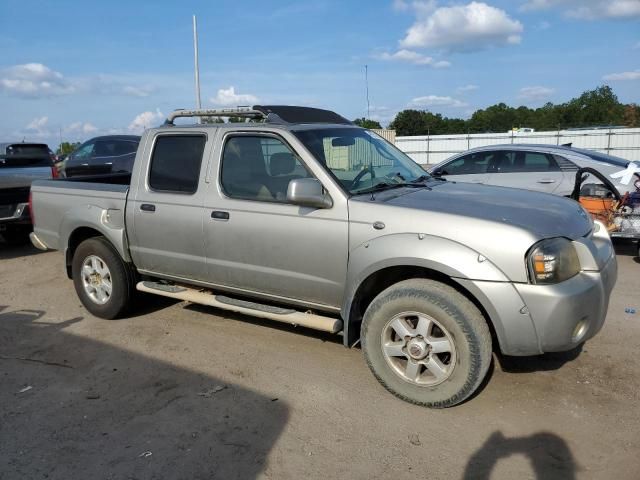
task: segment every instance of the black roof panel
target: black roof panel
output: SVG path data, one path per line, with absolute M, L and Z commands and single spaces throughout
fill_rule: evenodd
M 267 121 L 271 120 L 276 124 L 278 119 L 285 123 L 294 124 L 310 124 L 321 123 L 344 124 L 351 124 L 353 123 L 333 111 L 309 107 L 278 105 L 257 105 L 252 108 L 261 112 L 267 116 Z M 274 116 L 280 117 L 277 119 L 272 117 Z

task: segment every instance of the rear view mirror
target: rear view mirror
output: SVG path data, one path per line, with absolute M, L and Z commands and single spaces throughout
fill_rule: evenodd
M 333 139 L 332 140 L 332 146 L 335 147 L 342 147 L 351 146 L 355 144 L 355 138 L 353 137 L 337 137 Z
M 324 192 L 321 182 L 314 178 L 300 178 L 289 181 L 287 192 L 287 202 L 297 205 L 314 208 L 330 208 L 332 205 L 332 199 Z

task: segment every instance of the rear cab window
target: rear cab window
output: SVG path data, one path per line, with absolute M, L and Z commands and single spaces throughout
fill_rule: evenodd
M 53 163 L 50 155 L 48 146 L 44 144 L 36 144 L 21 143 L 17 144 L 10 144 L 0 151 L 0 168 L 52 167 Z
M 151 162 L 149 170 L 148 184 L 151 190 L 158 192 L 188 194 L 193 194 L 197 191 L 203 155 L 206 142 L 206 136 L 201 134 L 174 134 L 170 135 L 160 135 L 156 137 L 151 157 Z

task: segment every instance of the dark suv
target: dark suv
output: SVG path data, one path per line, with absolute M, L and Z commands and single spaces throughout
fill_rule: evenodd
M 66 159 L 64 170 L 66 177 L 107 174 L 114 173 L 130 173 L 141 136 L 129 135 L 110 135 L 92 138 L 81 145 Z

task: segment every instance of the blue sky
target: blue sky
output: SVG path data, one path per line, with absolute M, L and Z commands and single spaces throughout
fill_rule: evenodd
M 548 101 L 562 102 L 604 83 L 611 85 L 622 101 L 640 103 L 640 0 L 554 0 L 416 1 L 406 0 L 208 1 L 154 2 L 1 0 L 0 9 L 0 140 L 44 140 L 54 147 L 59 140 L 75 141 L 110 132 L 140 132 L 143 127 L 157 125 L 171 109 L 194 106 L 192 33 L 191 15 L 198 15 L 202 100 L 205 107 L 260 103 L 312 105 L 332 109 L 350 118 L 366 115 L 364 64 L 368 65 L 371 117 L 386 124 L 398 110 L 413 107 L 465 118 L 476 109 L 500 102 L 535 107 Z

